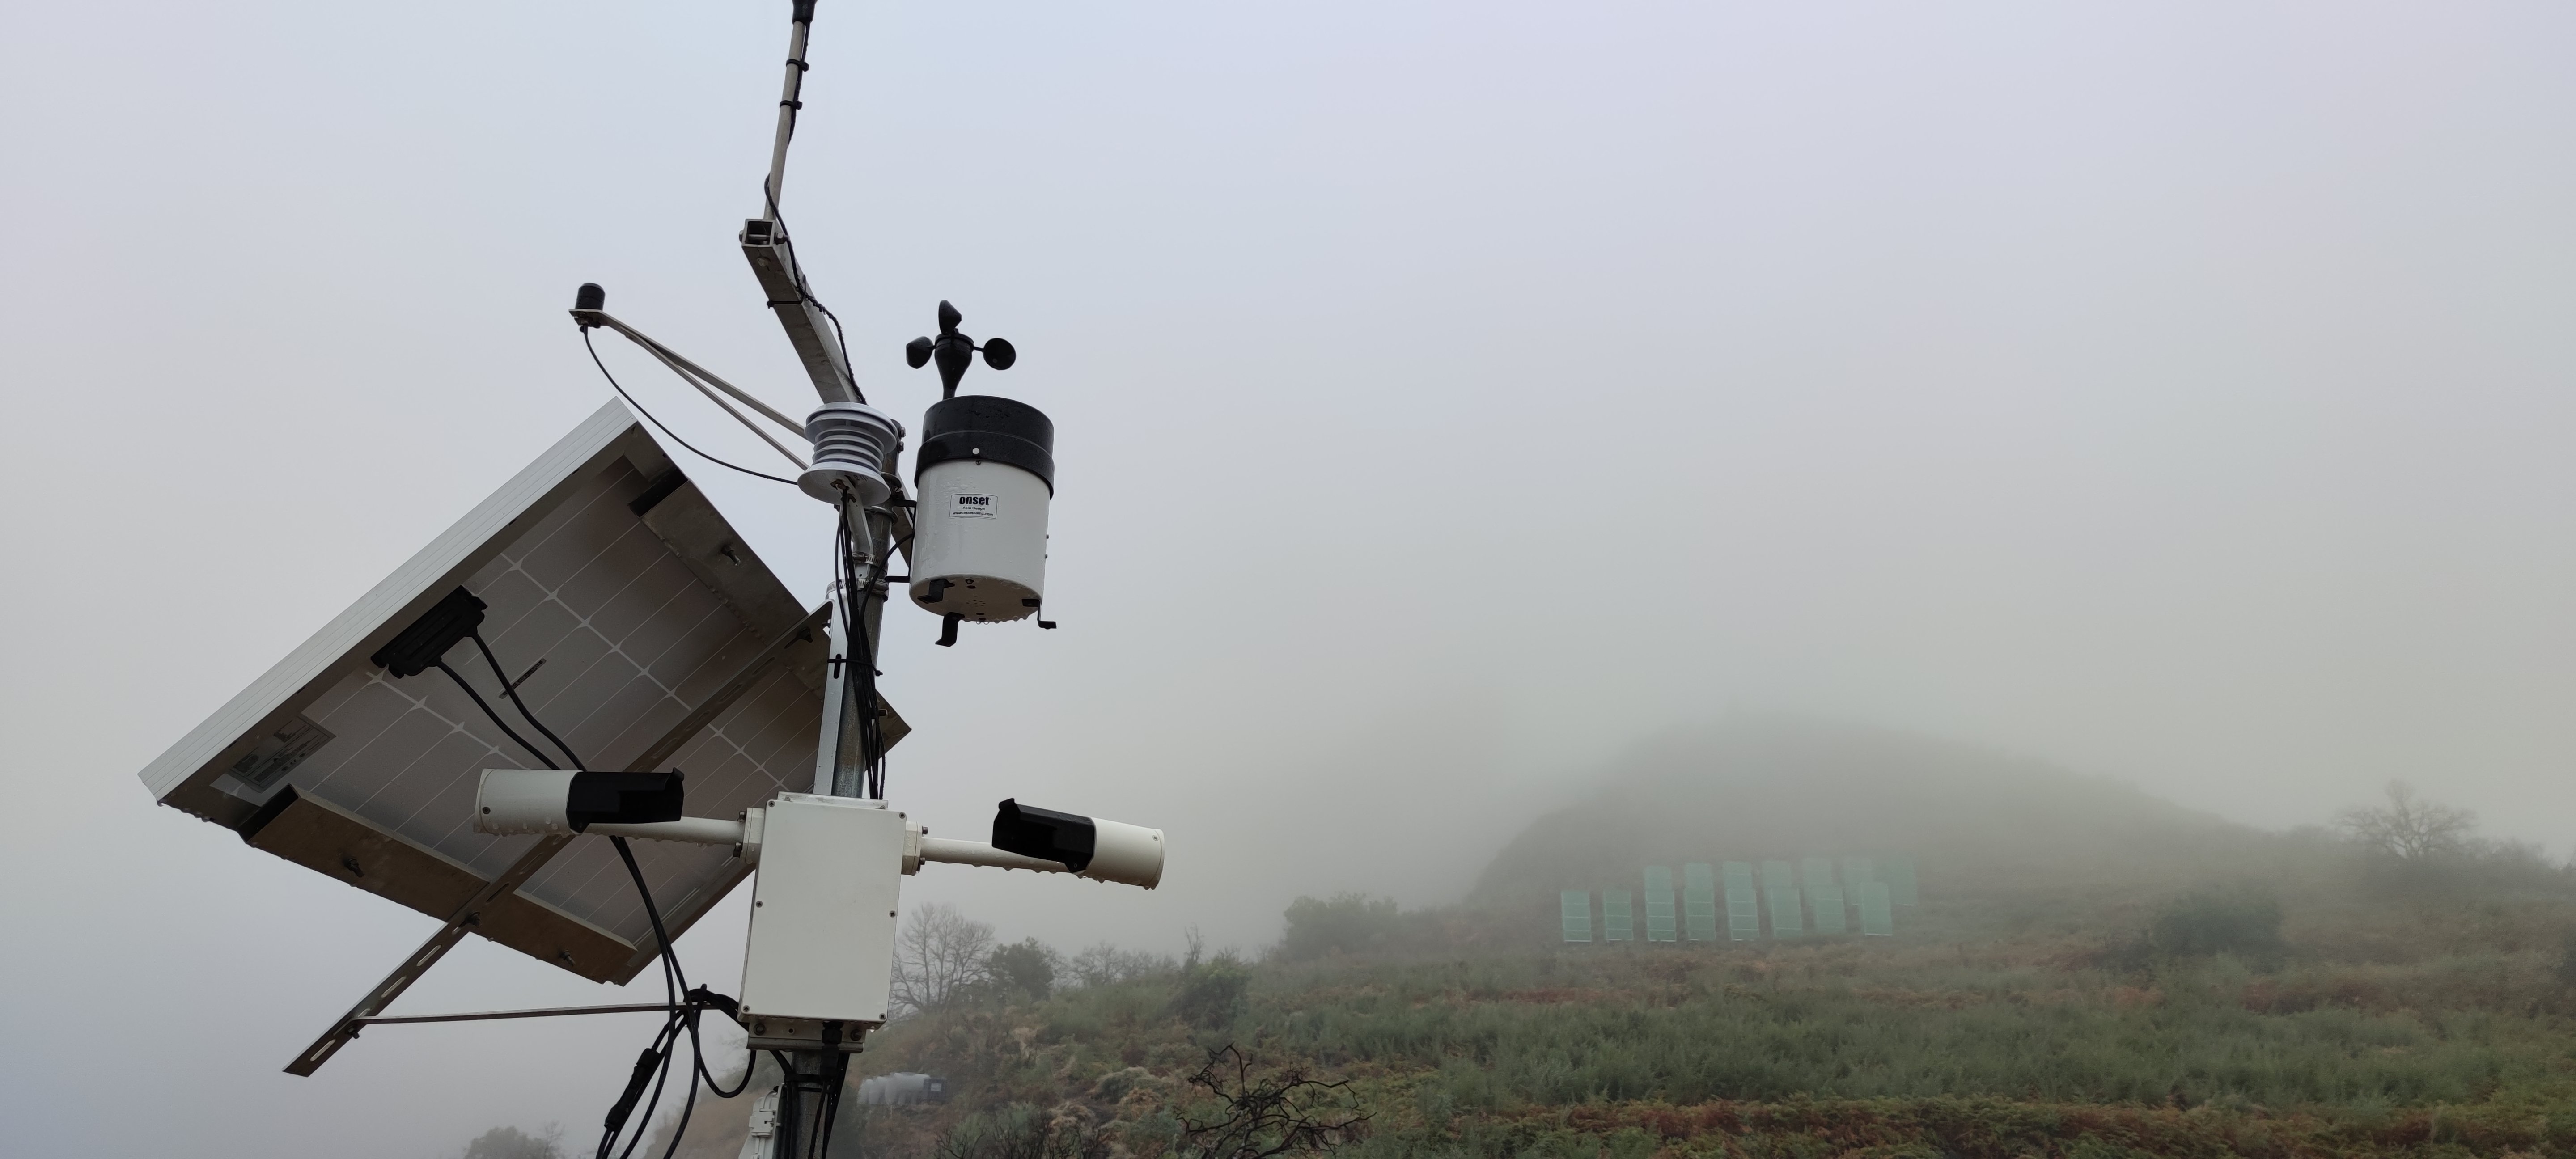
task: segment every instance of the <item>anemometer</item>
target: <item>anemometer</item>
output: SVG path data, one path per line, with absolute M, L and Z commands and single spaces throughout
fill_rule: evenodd
M 610 314 L 602 287 L 580 286 L 571 313 L 589 353 L 625 404 L 609 402 L 142 772 L 159 801 L 233 830 L 248 844 L 440 919 L 442 927 L 285 1068 L 308 1076 L 371 1025 L 654 1011 L 665 1020 L 606 1117 L 598 1155 L 631 1155 L 670 1082 L 687 1087 L 674 1150 L 701 1082 L 725 1098 L 745 1093 L 752 1069 L 728 1092 L 707 1067 L 699 1041 L 702 1018 L 721 1012 L 779 1064 L 782 1081 L 757 1096 L 745 1159 L 821 1156 L 828 1143 L 849 1058 L 889 1018 L 901 879 L 932 863 L 1024 869 L 1154 889 L 1164 872 L 1161 830 L 1002 800 L 986 842 L 938 836 L 886 802 L 886 754 L 910 729 L 876 687 L 885 603 L 895 586 L 939 623 L 939 645 L 957 645 L 961 627 L 1045 619 L 1046 547 L 1055 480 L 1053 421 L 1035 406 L 999 395 L 958 393 L 975 360 L 1003 372 L 1018 361 L 1008 340 L 971 338 L 950 302 L 902 353 L 914 371 L 935 365 L 941 396 L 921 414 L 909 488 L 898 461 L 913 431 L 865 394 L 837 320 L 815 296 L 780 209 L 815 2 L 795 0 L 769 173 L 737 241 L 821 402 L 800 422 Z M 595 981 L 624 983 L 658 962 L 666 979 L 663 1003 L 430 1015 L 386 1015 L 390 1003 L 469 932 Z M 835 575 L 818 607 L 794 598 L 636 416 L 700 460 L 792 487 L 833 508 Z M 590 343 L 603 328 L 629 339 L 794 465 L 773 475 L 705 454 L 634 402 Z M 668 946 L 745 879 L 753 884 L 742 979 L 733 996 L 690 985 Z

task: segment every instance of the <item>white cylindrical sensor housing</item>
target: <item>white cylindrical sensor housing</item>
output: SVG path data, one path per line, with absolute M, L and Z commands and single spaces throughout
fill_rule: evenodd
M 1036 614 L 1043 599 L 1049 507 L 1052 495 L 1052 424 L 1040 411 L 1014 400 L 992 396 L 959 396 L 934 405 L 928 413 L 917 465 L 918 507 L 915 513 L 910 573 L 911 598 L 924 610 L 973 622 L 1004 622 Z
M 1093 822 L 1095 843 L 1092 860 L 1080 875 L 1091 879 L 1135 885 L 1149 890 L 1156 888 L 1163 870 L 1163 831 L 1095 817 Z
M 563 834 L 572 832 L 566 811 L 574 771 L 486 769 L 480 777 L 473 828 L 476 832 L 490 835 Z

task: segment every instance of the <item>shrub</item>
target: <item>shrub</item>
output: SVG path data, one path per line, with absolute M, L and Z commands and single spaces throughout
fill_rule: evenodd
M 1327 900 L 1299 896 L 1286 910 L 1287 930 L 1277 954 L 1285 960 L 1302 960 L 1389 946 L 1401 929 L 1398 906 L 1392 899 L 1374 898 L 1358 893 L 1341 893 Z
M 1230 1023 L 1242 1013 L 1251 976 L 1250 971 L 1229 951 L 1186 968 L 1172 1004 L 1173 1013 L 1193 1025 L 1204 1027 L 1220 1027 Z
M 2253 958 L 2274 958 L 2280 954 L 2283 913 L 2278 901 L 2267 894 L 2246 890 L 2201 890 L 2166 904 L 2149 925 L 2146 939 L 2156 952 L 2172 956 L 2196 956 L 2230 953 Z
M 1021 942 L 1003 946 L 992 951 L 987 960 L 986 973 L 993 988 L 1007 1001 L 1044 1001 L 1052 994 L 1059 960 L 1057 953 L 1033 937 Z

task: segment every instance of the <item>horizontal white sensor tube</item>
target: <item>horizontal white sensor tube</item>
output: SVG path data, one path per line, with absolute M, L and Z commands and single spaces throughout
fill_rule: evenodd
M 478 783 L 477 804 L 473 827 L 477 833 L 496 835 L 535 834 L 562 834 L 571 832 L 566 813 L 567 796 L 575 773 L 568 770 L 515 770 L 485 769 Z
M 1162 872 L 1162 832 L 1094 818 L 1102 839 L 1089 866 L 1078 875 L 1089 879 L 1155 888 Z M 1060 873 L 1074 872 L 1062 863 L 1004 851 L 984 842 L 938 838 L 925 835 L 919 838 L 919 861 L 971 865 Z
M 584 832 L 594 835 L 677 841 L 711 845 L 730 846 L 741 844 L 745 833 L 744 822 L 685 817 L 675 821 L 644 823 L 620 823 L 598 822 L 587 826 Z
M 1029 857 L 1001 850 L 987 843 L 925 836 L 919 839 L 921 861 L 1063 873 L 1071 871 L 1062 863 Z

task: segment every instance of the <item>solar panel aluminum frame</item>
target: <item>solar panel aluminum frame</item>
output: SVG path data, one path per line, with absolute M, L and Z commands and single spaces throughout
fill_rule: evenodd
M 600 768 L 718 763 L 717 740 L 732 745 L 727 783 L 691 783 L 691 812 L 739 809 L 733 797 L 766 799 L 769 780 L 802 790 L 820 740 L 821 689 L 828 646 L 821 613 L 801 606 L 620 403 L 612 400 L 144 769 L 139 776 L 160 802 L 237 831 L 250 844 L 338 878 L 597 982 L 627 982 L 656 956 L 650 933 L 601 905 L 635 906 L 632 885 L 599 885 L 598 851 L 563 839 L 424 836 L 438 827 L 470 831 L 470 787 L 461 809 L 441 781 L 420 821 L 389 816 L 381 798 L 415 766 L 432 763 L 429 748 L 370 795 L 355 773 L 351 786 L 315 785 L 382 742 L 389 759 L 405 753 L 393 731 L 341 742 L 307 714 L 388 692 L 497 751 L 464 762 L 492 767 L 526 767 L 515 747 L 491 739 L 479 714 L 431 712 L 469 703 L 435 672 L 392 684 L 368 657 L 456 588 L 480 581 L 493 601 L 496 652 L 511 638 L 502 617 L 524 611 L 484 571 L 513 550 L 535 553 L 579 532 L 613 536 L 616 556 L 579 557 L 614 580 L 649 571 L 668 598 L 650 608 L 652 616 L 695 617 L 664 653 L 676 678 L 631 660 L 639 675 L 577 722 L 555 721 Z M 675 938 L 750 873 L 722 851 L 648 843 L 638 850 Z M 573 658 L 503 655 L 506 665 L 556 658 L 558 673 L 511 673 L 517 684 L 579 691 Z M 564 612 L 590 631 L 616 599 L 646 605 L 651 593 L 629 587 L 596 608 Z M 449 655 L 496 702 L 486 673 L 468 641 Z M 603 661 L 581 670 L 608 686 L 621 674 Z M 419 970 L 408 967 L 389 980 L 379 1008 Z M 445 950 L 434 937 L 412 964 L 422 968 Z M 732 734 L 777 748 L 756 758 Z M 905 727 L 887 711 L 889 744 Z M 568 599 L 569 583 L 535 603 Z M 607 643 L 616 654 L 644 630 Z

